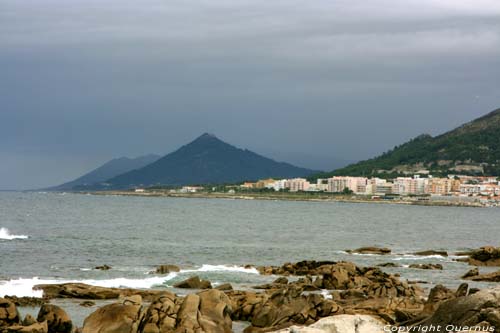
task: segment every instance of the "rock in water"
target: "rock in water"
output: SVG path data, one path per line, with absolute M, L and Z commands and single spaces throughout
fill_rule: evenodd
M 194 289 L 211 289 L 212 287 L 210 281 L 206 280 L 201 280 L 198 276 L 194 276 L 185 280 L 174 285 L 175 288 Z
M 55 305 L 48 304 L 44 304 L 39 311 L 37 318 L 37 322 L 42 322 L 46 321 L 48 328 L 48 333 L 71 333 L 73 328 L 72 322 L 68 314 L 61 308 Z
M 425 251 L 415 252 L 414 255 L 423 256 L 428 256 L 437 255 L 445 257 L 449 256 L 447 255 L 449 254 L 445 251 L 437 250 L 427 250 Z
M 442 270 L 443 268 L 444 267 L 440 264 L 412 264 L 408 266 L 410 267 L 409 268 L 421 269 L 432 270 Z
M 372 254 L 383 255 L 390 254 L 391 252 L 391 250 L 387 248 L 371 247 L 364 247 L 353 250 L 347 250 L 345 251 L 349 253 L 362 254 Z
M 470 265 L 479 266 L 500 266 L 500 248 L 496 248 L 491 246 L 486 246 L 476 250 L 472 251 L 470 255 L 469 262 Z
M 157 267 L 155 273 L 158 274 L 167 274 L 173 272 L 179 272 L 180 270 L 180 268 L 178 266 L 174 265 L 166 264 L 168 265 L 161 265 Z
M 82 333 L 110 333 L 137 332 L 140 316 L 142 300 L 140 296 L 133 296 L 124 299 L 121 303 L 115 303 L 104 306 L 100 308 L 88 316 L 84 321 Z

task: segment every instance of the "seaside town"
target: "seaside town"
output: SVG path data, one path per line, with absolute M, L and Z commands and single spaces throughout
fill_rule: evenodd
M 319 179 L 315 183 L 304 178 L 282 179 L 265 179 L 254 182 L 247 182 L 237 185 L 226 185 L 221 187 L 185 186 L 179 189 L 172 189 L 171 193 L 194 193 L 206 191 L 222 191 L 230 194 L 260 192 L 319 193 L 325 193 L 351 195 L 371 200 L 390 200 L 403 199 L 407 201 L 430 202 L 447 202 L 451 204 L 475 204 L 483 206 L 500 206 L 500 182 L 498 177 L 488 176 L 448 175 L 448 177 L 434 177 L 430 175 L 415 175 L 411 177 L 400 177 L 390 180 L 375 177 L 371 178 L 363 177 L 341 176 Z M 135 192 L 144 192 L 144 189 L 136 189 Z

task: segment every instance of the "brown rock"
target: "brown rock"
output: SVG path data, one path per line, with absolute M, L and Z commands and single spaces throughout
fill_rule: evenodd
M 48 333 L 71 333 L 73 328 L 72 322 L 68 314 L 61 308 L 55 305 L 48 304 L 44 304 L 39 311 L 37 318 L 37 322 L 42 322 L 46 321 L 48 328 Z
M 133 295 L 141 295 L 142 298 L 146 300 L 150 300 L 162 293 L 162 291 L 150 290 L 144 290 L 125 288 L 110 288 L 94 286 L 81 283 L 67 283 L 63 284 L 56 284 L 36 285 L 33 290 L 43 290 L 44 298 L 50 299 L 55 298 L 68 298 L 91 299 L 95 300 L 112 299 L 117 299 L 120 297 L 125 297 Z
M 109 266 L 105 264 L 106 265 L 98 266 L 97 266 L 93 269 L 100 270 L 107 270 L 111 269 L 111 266 Z
M 449 256 L 447 255 L 449 254 L 445 251 L 437 250 L 425 250 L 427 251 L 423 251 L 415 252 L 414 255 L 422 256 L 426 256 L 439 255 L 445 257 Z
M 490 246 L 486 246 L 476 250 L 472 251 L 470 255 L 469 262 L 470 265 L 481 266 L 500 266 L 500 248 Z
M 500 271 L 495 272 L 475 275 L 469 277 L 465 277 L 464 279 L 473 281 L 490 282 L 500 282 Z M 470 273 L 469 271 L 466 275 Z M 472 272 L 472 274 L 476 273 Z
M 231 284 L 229 283 L 226 283 L 219 285 L 213 289 L 221 290 L 222 291 L 226 291 L 233 290 L 233 288 Z
M 30 325 L 26 325 L 22 326 L 18 325 L 11 326 L 1 332 L 10 333 L 49 333 L 47 323 L 45 321 L 41 323 L 34 323 Z
M 92 301 L 84 301 L 79 304 L 79 305 L 83 307 L 90 307 L 95 306 L 96 303 Z
M 413 264 L 409 265 L 409 268 L 419 269 L 434 270 L 442 270 L 443 268 L 444 267 L 440 264 L 434 264 L 430 263 L 428 264 Z
M 497 325 L 500 307 L 500 287 L 480 291 L 474 294 L 463 297 L 458 297 L 442 302 L 437 309 L 431 316 L 419 322 L 415 323 L 415 327 L 420 327 L 422 332 L 429 331 L 429 327 L 440 325 L 445 328 L 447 325 L 462 326 L 474 326 L 478 325 L 486 327 L 488 326 L 492 327 Z M 484 330 L 491 333 L 495 328 L 492 330 Z
M 9 300 L 8 300 L 4 298 L 0 298 L 0 327 L 13 326 L 11 325 L 19 324 L 20 322 L 20 316 L 15 304 Z
M 141 296 L 136 297 L 126 298 L 120 303 L 115 303 L 103 306 L 88 316 L 84 321 L 82 333 L 112 333 L 137 332 L 139 324 L 141 305 L 136 303 L 141 302 Z
M 176 288 L 193 289 L 211 289 L 212 287 L 210 281 L 206 280 L 202 280 L 197 276 L 193 276 L 181 282 L 174 284 L 175 289 Z
M 477 276 L 479 275 L 479 271 L 477 267 L 470 270 L 461 277 L 462 279 L 466 279 Z
M 179 272 L 180 270 L 180 268 L 178 266 L 174 265 L 166 264 L 168 265 L 161 265 L 157 267 L 155 273 L 158 274 L 167 274 L 173 272 Z
M 38 322 L 36 320 L 32 315 L 29 314 L 27 314 L 22 322 L 23 326 L 29 326 Z
M 395 263 L 389 262 L 387 263 L 383 263 L 376 265 L 379 267 L 401 267 L 400 265 Z
M 387 248 L 371 247 L 363 247 L 353 250 L 347 250 L 345 251 L 349 253 L 362 254 L 369 254 L 386 255 L 391 253 L 391 250 Z

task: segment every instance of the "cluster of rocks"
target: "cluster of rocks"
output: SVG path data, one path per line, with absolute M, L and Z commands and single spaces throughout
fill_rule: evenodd
M 468 261 L 470 265 L 479 266 L 500 266 L 500 248 L 490 246 L 486 246 L 476 250 L 472 251 L 469 256 L 469 261 Z
M 474 281 L 479 282 L 500 282 L 500 271 L 493 272 L 489 273 L 481 274 L 480 273 L 478 268 L 474 268 L 470 270 L 466 273 L 466 274 L 462 276 L 462 279 Z
M 195 332 L 222 333 L 231 332 L 233 320 L 250 322 L 244 333 L 265 332 L 280 330 L 295 325 L 314 325 L 311 332 L 324 326 L 338 333 L 338 327 L 347 327 L 366 324 L 367 330 L 387 324 L 397 326 L 420 327 L 449 322 L 451 324 L 500 326 L 500 289 L 485 291 L 469 289 L 466 283 L 454 291 L 440 285 L 434 287 L 426 299 L 420 287 L 401 280 L 398 276 L 389 274 L 376 267 L 361 267 L 349 262 L 319 261 L 302 261 L 278 266 L 268 266 L 256 267 L 263 275 L 282 275 L 271 283 L 255 286 L 253 290 L 234 290 L 229 283 L 214 287 L 210 282 L 193 276 L 173 286 L 177 288 L 190 288 L 199 290 L 186 296 L 179 296 L 167 290 L 145 290 L 97 287 L 79 283 L 69 283 L 53 285 L 37 285 L 36 289 L 43 290 L 45 301 L 54 298 L 72 298 L 85 300 L 82 305 L 89 306 L 93 300 L 116 299 L 115 303 L 102 306 L 86 318 L 82 328 L 75 328 L 67 314 L 55 305 L 43 304 L 36 319 L 28 316 L 22 320 L 16 307 L 15 299 L 0 299 L 0 333 L 18 332 L 23 333 L 116 333 L 123 332 L 140 333 Z M 464 278 L 476 281 L 480 275 L 477 269 L 468 273 Z M 164 266 L 158 268 L 157 274 L 167 274 L 176 268 Z M 287 332 L 302 332 L 294 328 Z
M 500 248 L 495 247 L 491 246 L 485 246 L 478 249 L 470 251 L 465 251 L 454 254 L 460 256 L 466 256 L 464 258 L 454 259 L 457 261 L 469 263 L 469 265 L 478 266 L 500 266 Z
M 71 333 L 75 331 L 71 320 L 67 313 L 58 306 L 47 304 L 42 305 L 36 319 L 29 315 L 22 319 L 16 306 L 12 301 L 4 298 L 0 298 L 0 333 Z

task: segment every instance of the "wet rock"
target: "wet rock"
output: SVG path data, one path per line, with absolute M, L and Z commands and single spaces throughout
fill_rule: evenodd
M 23 320 L 22 322 L 23 326 L 29 326 L 38 322 L 36 320 L 32 315 L 28 314 L 27 314 Z
M 479 269 L 477 267 L 470 270 L 461 277 L 462 279 L 466 279 L 480 275 L 479 274 Z
M 466 277 L 464 277 L 464 279 L 473 281 L 482 282 L 500 282 L 500 271 L 496 271 L 498 272 L 487 273 L 485 274 L 481 274 L 473 275 Z M 469 271 L 466 275 L 470 274 L 474 274 L 477 272 L 473 271 Z
M 229 283 L 226 283 L 219 285 L 214 288 L 215 289 L 223 291 L 226 291 L 233 290 L 233 288 L 231 284 Z
M 6 299 L 12 302 L 17 306 L 28 307 L 35 307 L 43 305 L 46 301 L 42 298 L 32 297 L 25 297 L 9 296 L 5 296 L 5 300 Z
M 425 250 L 427 251 L 423 251 L 415 252 L 414 255 L 423 256 L 430 256 L 437 255 L 445 257 L 449 256 L 447 255 L 449 254 L 445 251 L 437 250 Z
M 440 264 L 434 264 L 430 263 L 428 264 L 413 264 L 409 265 L 409 268 L 419 269 L 432 270 L 442 270 L 443 268 L 444 267 Z
M 401 267 L 401 265 L 395 263 L 389 262 L 385 263 L 383 263 L 376 265 L 379 267 L 383 267 L 392 268 Z
M 105 264 L 106 265 L 99 266 L 97 266 L 93 269 L 100 270 L 110 270 L 112 267 Z
M 158 274 L 167 274 L 173 272 L 180 272 L 180 268 L 178 266 L 174 265 L 167 264 L 165 265 L 161 265 L 157 267 L 155 273 Z
M 197 276 L 193 276 L 181 282 L 174 284 L 175 289 L 176 288 L 191 289 L 211 289 L 212 287 L 210 281 L 201 279 Z
M 14 325 L 20 323 L 20 316 L 15 304 L 11 301 L 7 299 L 3 298 L 0 298 L 0 327 L 5 327 Z
M 133 295 L 141 295 L 142 298 L 146 300 L 150 300 L 157 296 L 162 291 L 133 289 L 127 288 L 110 288 L 94 286 L 81 283 L 66 283 L 64 284 L 55 284 L 37 285 L 32 289 L 37 290 L 43 290 L 44 298 L 50 299 L 55 298 L 68 298 L 91 299 L 95 300 L 116 299 Z
M 141 296 L 133 296 L 129 298 L 126 298 L 121 302 L 106 305 L 98 309 L 87 317 L 84 321 L 82 333 L 112 333 L 133 332 L 137 332 L 140 318 L 141 302 Z
M 79 304 L 79 305 L 83 307 L 91 307 L 96 305 L 96 303 L 92 301 L 84 301 Z
M 386 255 L 391 253 L 391 251 L 389 248 L 369 247 L 362 247 L 357 249 L 351 250 L 347 250 L 345 251 L 349 253 L 360 254 L 371 254 L 382 255 Z
M 48 304 L 44 304 L 39 311 L 37 318 L 37 322 L 42 322 L 46 321 L 48 328 L 48 333 L 71 333 L 73 328 L 72 322 L 68 314 L 61 308 L 55 305 Z
M 500 248 L 490 246 L 486 246 L 476 250 L 472 251 L 470 255 L 469 262 L 470 265 L 479 266 L 500 266 Z

